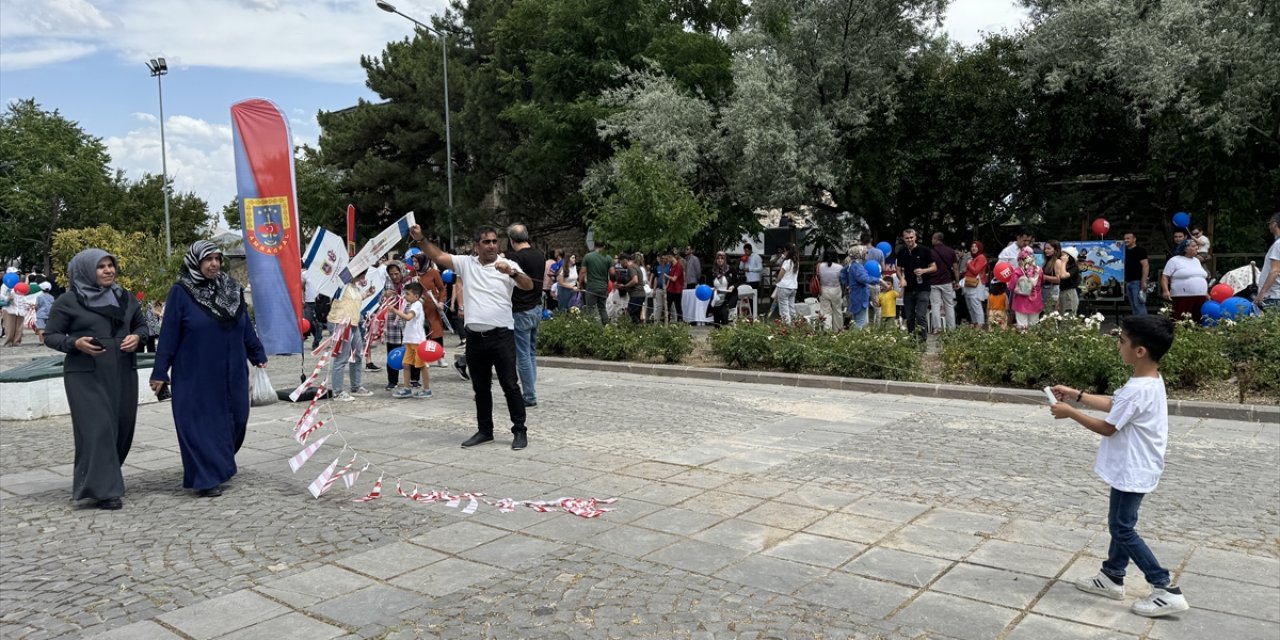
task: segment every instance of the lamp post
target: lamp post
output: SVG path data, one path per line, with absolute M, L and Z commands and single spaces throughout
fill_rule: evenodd
M 170 258 L 172 254 L 170 224 L 169 189 L 167 179 L 167 159 L 164 128 L 163 95 L 161 78 L 168 73 L 167 63 L 163 57 L 149 60 L 146 64 L 152 76 L 157 78 L 159 101 L 162 162 L 162 186 L 165 228 L 166 256 Z
M 398 15 L 412 22 L 417 26 L 440 37 L 441 41 L 443 68 L 444 100 L 444 109 L 446 133 L 446 161 L 448 209 L 447 215 L 449 229 L 450 251 L 454 250 L 453 207 L 453 189 L 450 114 L 449 102 L 448 67 L 447 53 L 448 43 L 445 34 L 397 10 L 393 4 L 384 0 L 376 0 L 376 5 L 384 11 Z

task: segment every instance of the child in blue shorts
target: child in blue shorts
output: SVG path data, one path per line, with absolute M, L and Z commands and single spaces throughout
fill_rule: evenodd
M 1145 617 L 1158 617 L 1188 610 L 1189 605 L 1180 588 L 1171 583 L 1169 571 L 1163 567 L 1135 529 L 1142 498 L 1156 488 L 1163 471 L 1168 432 L 1168 406 L 1164 382 L 1159 371 L 1159 361 L 1173 344 L 1175 326 L 1169 318 L 1153 315 L 1134 315 L 1123 319 L 1118 347 L 1122 360 L 1134 369 L 1132 377 L 1111 397 L 1088 394 L 1065 386 L 1055 386 L 1052 391 L 1059 401 L 1050 408 L 1056 419 L 1070 418 L 1103 437 L 1096 458 L 1095 473 L 1111 486 L 1108 525 L 1111 540 L 1107 558 L 1097 576 L 1075 580 L 1075 586 L 1083 591 L 1119 600 L 1125 597 L 1123 580 L 1128 563 L 1132 560 L 1143 573 L 1152 590 L 1151 594 L 1135 602 L 1130 610 Z M 1070 404 L 1108 413 L 1104 419 L 1088 415 Z

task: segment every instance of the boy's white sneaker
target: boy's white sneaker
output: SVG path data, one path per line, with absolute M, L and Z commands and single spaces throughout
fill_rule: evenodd
M 1172 593 L 1163 588 L 1156 587 L 1149 596 L 1136 601 L 1131 607 L 1131 611 L 1138 615 L 1151 618 L 1164 616 L 1185 611 L 1190 608 L 1185 596 L 1180 593 Z
M 334 400 L 342 402 L 351 402 L 355 400 L 348 392 L 343 392 L 338 395 L 333 397 Z
M 1095 576 L 1084 578 L 1079 578 L 1074 581 L 1076 588 L 1082 591 L 1118 600 L 1124 599 L 1125 595 L 1124 584 L 1117 584 L 1108 576 L 1100 570 Z

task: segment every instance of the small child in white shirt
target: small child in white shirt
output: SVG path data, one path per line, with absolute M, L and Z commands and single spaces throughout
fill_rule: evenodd
M 1123 319 L 1118 347 L 1122 360 L 1133 369 L 1133 376 L 1111 397 L 1095 395 L 1060 385 L 1051 389 L 1058 401 L 1050 407 L 1056 419 L 1071 418 L 1102 437 L 1097 456 L 1094 473 L 1111 486 L 1108 524 L 1111 540 L 1108 556 L 1097 576 L 1077 579 L 1074 586 L 1083 591 L 1119 600 L 1125 597 L 1123 581 L 1126 567 L 1132 559 L 1152 587 L 1151 594 L 1135 602 L 1130 609 L 1135 613 L 1147 617 L 1159 617 L 1188 610 L 1189 605 L 1180 588 L 1171 583 L 1170 572 L 1162 566 L 1135 528 L 1142 499 L 1155 489 L 1162 475 L 1168 436 L 1168 402 L 1158 363 L 1174 342 L 1174 324 L 1169 318 L 1156 315 L 1134 315 Z M 1066 401 L 1072 401 L 1092 410 L 1108 412 L 1105 419 L 1084 414 Z
M 406 307 L 404 311 L 393 307 L 388 309 L 405 322 L 403 342 L 404 354 L 402 364 L 406 374 L 401 379 L 403 385 L 392 394 L 394 398 L 418 398 L 423 399 L 432 397 L 426 361 L 420 355 L 419 348 L 427 341 L 424 325 L 424 312 L 421 300 L 424 292 L 422 285 L 417 282 L 409 282 L 404 288 Z M 415 392 L 410 389 L 411 379 L 415 368 L 420 370 L 422 387 Z

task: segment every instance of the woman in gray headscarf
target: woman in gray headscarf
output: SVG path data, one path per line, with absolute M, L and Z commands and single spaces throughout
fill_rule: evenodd
M 268 359 L 247 310 L 241 286 L 228 274 L 222 271 L 222 251 L 216 244 L 202 239 L 189 248 L 176 286 L 171 289 L 165 305 L 165 317 L 151 377 L 151 388 L 157 392 L 172 381 L 172 408 L 184 469 L 184 488 L 196 490 L 201 497 L 215 497 L 222 494 L 221 485 L 237 473 L 235 455 L 244 441 L 249 413 L 248 371 L 246 361 L 265 368 Z
M 62 295 L 53 304 L 46 324 L 45 345 L 67 354 L 63 367 L 64 386 L 71 411 L 75 444 L 73 499 L 94 499 L 99 509 L 120 509 L 125 490 L 121 467 L 131 447 L 136 419 L 138 396 L 135 353 L 147 335 L 146 321 L 136 299 L 116 284 L 116 258 L 101 249 L 86 249 L 75 256 L 69 263 L 70 295 Z

